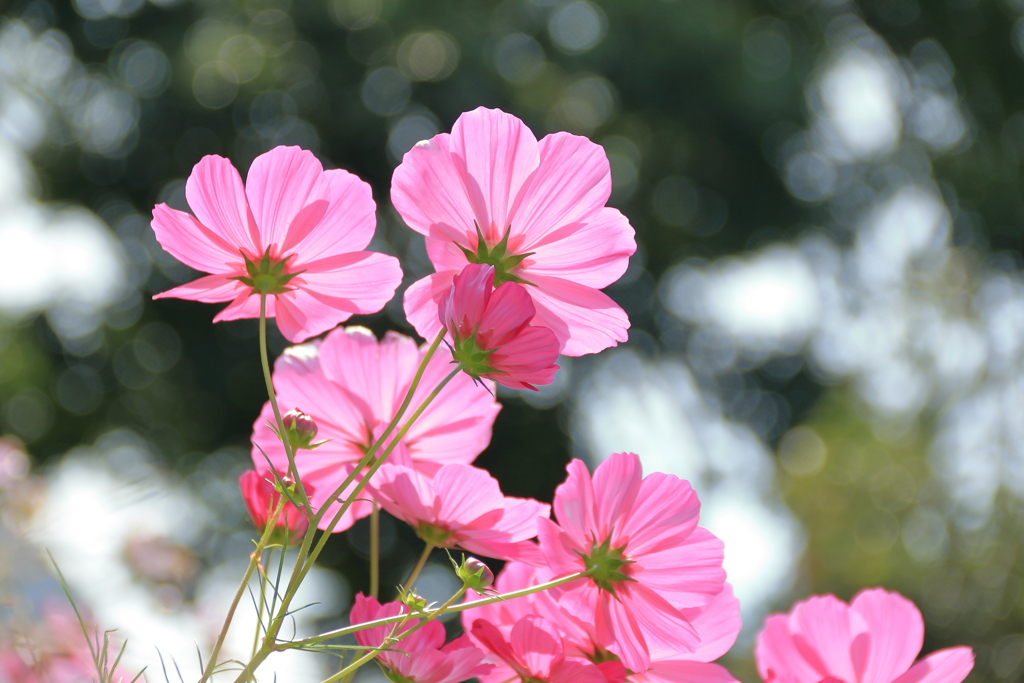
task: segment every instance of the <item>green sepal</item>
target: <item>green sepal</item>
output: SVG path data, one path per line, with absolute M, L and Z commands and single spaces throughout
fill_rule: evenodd
M 293 278 L 305 271 L 299 271 L 292 273 L 285 273 L 285 267 L 291 256 L 278 261 L 271 261 L 268 248 L 258 262 L 253 262 L 243 251 L 242 255 L 248 275 L 231 278 L 239 281 L 252 289 L 255 294 L 281 294 L 292 290 L 287 285 Z
M 478 242 L 477 248 L 475 252 L 457 243 L 455 244 L 463 253 L 470 263 L 492 265 L 495 269 L 494 287 L 497 287 L 506 282 L 515 282 L 521 284 L 532 285 L 534 284 L 510 272 L 535 252 L 520 254 L 507 255 L 511 226 L 507 227 L 502 239 L 489 249 L 478 224 L 474 221 Z

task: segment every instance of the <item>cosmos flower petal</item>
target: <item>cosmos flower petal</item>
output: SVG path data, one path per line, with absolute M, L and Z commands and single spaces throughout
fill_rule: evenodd
M 851 611 L 863 618 L 867 626 L 868 638 L 856 637 L 853 646 L 854 666 L 857 672 L 858 681 L 888 683 L 908 670 L 921 650 L 924 640 L 924 623 L 919 611 L 911 601 L 896 593 L 878 589 L 863 590 L 855 596 L 850 605 Z M 866 642 L 867 648 L 860 644 Z
M 913 666 L 905 673 L 891 683 L 961 683 L 973 669 L 975 658 L 971 647 L 958 646 L 937 651 L 927 656 Z
M 262 253 L 261 239 L 252 215 L 240 175 L 228 159 L 215 155 L 209 155 L 202 158 L 195 166 L 186 183 L 185 192 L 186 200 L 199 221 L 207 230 L 220 236 L 226 243 L 236 248 L 232 251 L 244 250 L 252 259 Z
M 250 168 L 245 188 L 251 209 L 262 238 L 261 252 L 268 247 L 275 246 L 283 250 L 286 244 L 299 242 L 318 226 L 326 214 L 332 198 L 331 187 L 324 175 L 322 165 L 311 152 L 297 147 L 279 146 L 255 158 Z
M 578 356 L 597 352 L 626 341 L 630 324 L 625 311 L 609 297 L 599 290 L 556 277 L 536 274 L 531 281 L 537 286 L 530 290 L 536 309 L 535 324 L 550 328 L 558 337 L 561 353 L 570 356 Z

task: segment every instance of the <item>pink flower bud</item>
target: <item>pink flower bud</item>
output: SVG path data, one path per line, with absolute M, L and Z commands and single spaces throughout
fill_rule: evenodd
M 284 414 L 282 421 L 290 439 L 292 444 L 296 448 L 309 449 L 312 441 L 317 436 L 318 428 L 313 418 L 296 408 Z
M 282 494 L 276 489 L 274 475 L 267 469 L 260 472 L 249 470 L 243 472 L 239 479 L 239 484 L 246 507 L 255 526 L 262 533 L 266 528 L 270 517 L 277 506 Z M 294 506 L 290 501 L 286 500 L 277 518 L 271 542 L 289 545 L 299 542 L 305 534 L 308 528 L 309 521 L 305 514 Z M 287 487 L 294 484 L 287 475 L 279 475 Z M 307 485 L 305 489 L 308 496 L 313 493 L 313 488 Z
M 494 581 L 494 577 L 493 573 L 485 563 L 474 557 L 468 557 L 464 562 L 458 573 L 461 579 L 470 587 L 476 589 L 481 589 L 486 588 L 492 585 Z

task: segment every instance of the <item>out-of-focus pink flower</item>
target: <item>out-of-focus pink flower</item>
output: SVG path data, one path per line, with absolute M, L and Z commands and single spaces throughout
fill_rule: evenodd
M 485 471 L 468 465 L 456 464 L 444 465 L 431 480 L 411 467 L 386 463 L 379 470 L 372 482 L 377 498 L 385 510 L 413 526 L 422 539 L 438 547 L 459 547 L 472 553 L 500 559 L 542 563 L 544 559 L 537 546 L 528 540 L 536 536 L 538 518 L 550 516 L 550 506 L 531 499 L 523 499 L 503 496 L 497 481 Z
M 551 382 L 558 367 L 554 362 L 558 355 L 558 340 L 550 329 L 529 325 L 534 316 L 534 305 L 524 286 L 509 281 L 494 289 L 495 269 L 490 265 L 469 264 L 454 280 L 447 297 L 443 299 L 438 310 L 439 317 L 452 339 L 453 357 L 474 380 L 484 376 L 507 387 L 536 389 L 535 384 L 547 384 Z
M 232 301 L 213 321 L 259 317 L 259 293 L 268 293 L 267 316 L 276 318 L 281 333 L 295 343 L 329 330 L 352 315 L 378 312 L 392 296 L 403 275 L 395 257 L 365 250 L 375 231 L 375 207 L 369 185 L 344 170 L 325 170 L 312 153 L 297 147 L 278 147 L 254 159 L 245 186 L 230 160 L 214 155 L 204 157 L 194 168 L 186 184 L 186 199 L 196 216 L 161 205 L 154 207 L 152 227 L 161 246 L 185 264 L 210 275 L 157 295 L 212 303 Z
M 459 683 L 473 677 L 481 677 L 489 673 L 493 667 L 484 663 L 485 653 L 475 646 L 468 637 L 462 636 L 445 645 L 445 629 L 439 621 L 431 621 L 404 639 L 386 646 L 388 650 L 380 653 L 376 659 L 393 674 L 413 683 Z M 353 625 L 399 615 L 408 611 L 405 606 L 395 601 L 382 605 L 375 599 L 358 593 L 349 619 Z M 380 647 L 389 635 L 403 633 L 417 624 L 419 620 L 411 619 L 400 628 L 393 624 L 355 632 L 358 644 L 368 647 Z
M 639 457 L 629 452 L 611 455 L 596 470 L 592 479 L 583 461 L 575 460 L 568 465 L 569 478 L 555 490 L 554 509 L 559 525 L 545 518 L 538 522 L 538 538 L 549 567 L 556 576 L 591 569 L 592 575 L 551 590 L 561 610 L 593 633 L 594 646 L 615 654 L 631 672 L 647 671 L 652 659 L 669 659 L 680 653 L 693 653 L 700 647 L 700 636 L 686 610 L 708 606 L 724 590 L 723 542 L 697 524 L 701 504 L 687 482 L 669 474 L 655 473 L 643 477 Z
M 412 148 L 393 175 L 392 203 L 411 228 L 426 236 L 427 252 L 437 272 L 414 283 L 406 292 L 404 303 L 407 317 L 420 335 L 430 339 L 439 328 L 436 310 L 457 275 L 469 262 L 495 265 L 498 285 L 508 282 L 531 283 L 527 290 L 536 305 L 536 324 L 554 330 L 563 354 L 574 356 L 596 352 L 627 339 L 628 319 L 624 311 L 600 290 L 622 276 L 636 247 L 633 229 L 619 211 L 605 206 L 612 187 L 610 168 L 604 149 L 586 138 L 563 133 L 549 135 L 539 142 L 520 119 L 498 110 L 480 108 L 459 117 L 450 134 L 441 134 Z
M 477 619 L 472 626 L 472 634 L 475 641 L 479 643 L 500 662 L 490 674 L 481 678 L 482 683 L 498 683 L 518 677 L 524 681 L 536 681 L 544 683 L 608 683 L 605 674 L 597 666 L 583 659 L 566 657 L 561 636 L 553 624 L 538 616 L 528 615 L 519 620 L 513 627 L 507 636 L 485 619 Z
M 311 501 L 315 508 L 322 507 L 398 411 L 426 350 L 410 338 L 390 331 L 379 343 L 371 331 L 359 326 L 334 330 L 323 340 L 289 348 L 276 360 L 273 382 L 281 405 L 301 405 L 318 424 L 317 439 L 325 441 L 314 450 L 299 452 L 296 462 L 303 484 L 316 487 Z M 409 465 L 431 477 L 444 463 L 471 463 L 490 441 L 492 424 L 501 407 L 489 393 L 463 374 L 454 377 L 411 427 L 387 461 Z M 271 427 L 274 423 L 273 410 L 267 402 L 254 425 L 252 458 L 257 465 L 265 464 L 264 452 L 279 469 L 287 469 L 287 457 L 281 443 Z M 451 370 L 450 358 L 439 352 L 429 362 L 411 404 L 414 410 Z M 335 530 L 340 532 L 371 512 L 371 503 L 356 500 Z M 322 528 L 330 523 L 333 513 L 323 517 Z
M 766 683 L 946 683 L 960 683 L 973 668 L 974 656 L 971 648 L 963 646 L 936 651 L 914 664 L 923 644 L 924 626 L 921 614 L 913 603 L 900 595 L 875 587 L 859 592 L 849 605 L 832 595 L 814 596 L 795 604 L 789 613 L 770 615 L 757 638 L 755 656 L 759 673 Z
M 276 490 L 274 476 L 268 468 L 258 472 L 254 470 L 247 470 L 240 475 L 239 484 L 244 502 L 254 524 L 261 533 L 265 530 L 271 515 L 279 503 L 282 494 Z M 307 531 L 309 521 L 305 514 L 286 499 L 276 520 L 274 532 L 270 541 L 287 545 L 300 541 Z M 315 492 L 315 486 L 303 482 L 307 496 L 312 496 Z M 287 486 L 291 479 L 283 472 L 279 471 L 278 475 Z

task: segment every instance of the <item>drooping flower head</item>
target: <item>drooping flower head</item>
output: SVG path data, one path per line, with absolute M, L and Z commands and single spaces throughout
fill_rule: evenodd
M 265 529 L 273 512 L 279 503 L 282 495 L 276 488 L 274 475 L 268 468 L 261 470 L 246 470 L 239 476 L 239 485 L 245 505 L 256 528 L 262 533 Z M 309 521 L 306 515 L 286 499 L 275 523 L 275 529 L 270 542 L 288 545 L 300 541 L 307 531 Z M 292 482 L 283 471 L 279 471 L 278 476 L 286 486 Z M 315 487 L 310 484 L 304 484 L 307 496 L 312 496 L 315 492 Z
M 914 664 L 923 644 L 924 626 L 921 614 L 913 603 L 900 595 L 880 588 L 863 590 L 848 604 L 831 595 L 813 596 L 795 604 L 789 613 L 770 615 L 757 638 L 755 656 L 759 673 L 765 683 L 960 683 L 973 668 L 974 656 L 971 648 L 963 646 L 936 651 Z
M 329 330 L 352 315 L 378 312 L 392 296 L 403 275 L 395 257 L 365 250 L 375 231 L 375 207 L 369 185 L 344 170 L 325 170 L 310 151 L 282 145 L 258 157 L 252 162 L 245 186 L 229 160 L 215 155 L 205 156 L 194 168 L 186 184 L 186 198 L 195 216 L 161 204 L 154 207 L 152 227 L 161 246 L 185 264 L 210 275 L 157 295 L 212 303 L 231 302 L 213 321 L 258 317 L 260 293 L 268 295 L 267 316 L 276 318 L 281 333 L 295 343 Z
M 441 467 L 432 480 L 410 467 L 385 463 L 372 480 L 375 497 L 385 510 L 413 526 L 423 540 L 437 547 L 459 547 L 469 552 L 500 559 L 543 563 L 543 557 L 535 544 L 528 541 L 537 535 L 538 518 L 550 516 L 550 506 L 531 499 L 504 497 L 496 480 L 485 471 L 468 465 L 450 464 Z
M 559 524 L 541 518 L 538 529 L 541 548 L 554 575 L 589 570 L 590 576 L 551 590 L 561 609 L 593 634 L 594 647 L 615 654 L 629 671 L 646 672 L 652 659 L 663 659 L 698 650 L 701 638 L 686 610 L 708 606 L 724 590 L 723 543 L 708 531 L 697 526 L 701 504 L 687 482 L 669 474 L 653 473 L 643 478 L 639 457 L 629 452 L 610 455 L 591 476 L 583 461 L 575 460 L 568 465 L 569 478 L 556 489 L 553 507 Z
M 604 149 L 586 138 L 563 133 L 549 135 L 539 142 L 520 119 L 498 110 L 479 108 L 460 116 L 449 134 L 440 134 L 413 147 L 393 174 L 392 203 L 412 229 L 426 236 L 427 252 L 437 272 L 414 283 L 405 293 L 405 315 L 420 335 L 430 339 L 440 329 L 436 310 L 457 275 L 471 262 L 495 266 L 495 284 L 530 283 L 526 290 L 536 306 L 536 324 L 551 329 L 557 336 L 562 354 L 573 356 L 596 352 L 626 340 L 629 322 L 625 312 L 600 290 L 621 277 L 636 246 L 633 229 L 619 211 L 605 206 L 612 188 L 609 164 Z
M 371 331 L 359 326 L 333 330 L 324 340 L 288 348 L 276 361 L 272 380 L 281 406 L 300 406 L 316 421 L 318 446 L 313 450 L 300 450 L 295 461 L 304 485 L 314 485 L 316 493 L 309 495 L 314 508 L 324 505 L 396 414 L 426 350 L 410 338 L 390 331 L 379 342 Z M 462 374 L 455 376 L 410 428 L 387 461 L 405 464 L 430 477 L 447 463 L 470 463 L 488 446 L 491 428 L 500 406 L 486 389 L 475 385 L 470 378 Z M 257 465 L 265 464 L 264 452 L 279 469 L 287 469 L 287 456 L 272 426 L 275 418 L 268 402 L 254 425 L 252 458 Z M 417 407 L 450 371 L 450 357 L 438 352 L 428 364 L 411 404 Z M 341 531 L 371 512 L 371 504 L 357 500 L 334 530 Z M 331 522 L 331 513 L 324 516 L 323 527 Z
M 484 663 L 485 654 L 464 635 L 445 645 L 445 628 L 439 621 L 431 621 L 404 639 L 386 646 L 389 650 L 382 651 L 377 658 L 388 678 L 395 683 L 459 683 L 473 677 L 483 677 L 494 667 Z M 396 601 L 382 605 L 375 599 L 358 593 L 349 618 L 353 625 L 399 615 L 407 612 L 408 608 Z M 368 647 L 380 647 L 388 636 L 401 634 L 411 629 L 418 623 L 418 619 L 411 619 L 401 626 L 386 625 L 355 632 L 358 644 Z
M 494 289 L 495 268 L 490 265 L 470 264 L 454 279 L 447 296 L 442 301 L 437 314 L 450 335 L 454 359 L 462 364 L 465 372 L 475 379 L 484 377 L 508 387 L 536 389 L 535 384 L 549 384 L 557 370 L 558 341 L 550 329 L 530 325 L 535 309 L 525 287 L 509 281 Z

